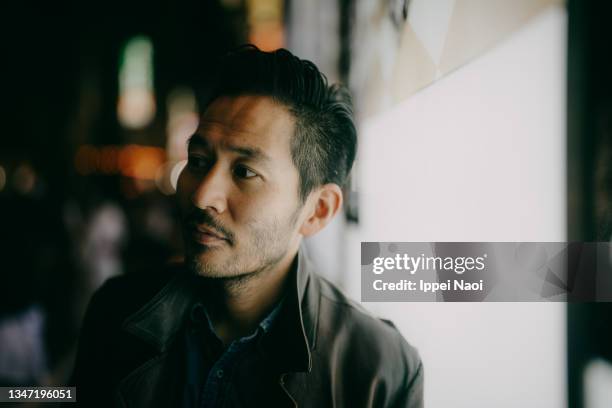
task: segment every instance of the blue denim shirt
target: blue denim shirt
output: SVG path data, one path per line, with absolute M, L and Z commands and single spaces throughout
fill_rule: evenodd
M 263 374 L 265 368 L 260 355 L 257 351 L 257 344 L 260 337 L 269 331 L 282 305 L 282 300 L 259 325 L 252 334 L 233 341 L 225 350 L 215 330 L 203 304 L 197 303 L 192 308 L 185 336 L 187 361 L 186 362 L 186 382 L 184 391 L 183 408 L 209 408 L 233 405 L 228 398 L 248 397 L 249 391 L 254 392 L 264 388 L 258 385 L 258 379 L 265 378 L 257 372 Z M 244 381 L 239 384 L 240 392 L 236 392 L 236 382 L 248 377 L 250 381 Z

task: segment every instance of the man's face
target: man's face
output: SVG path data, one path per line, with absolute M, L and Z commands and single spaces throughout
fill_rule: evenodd
M 290 141 L 294 131 L 294 118 L 287 108 L 267 97 L 257 96 L 220 97 L 211 104 L 203 115 L 198 129 L 190 141 L 188 163 L 178 180 L 177 193 L 181 210 L 186 250 L 186 261 L 200 275 L 210 277 L 236 277 L 272 268 L 291 254 L 299 242 L 299 221 L 302 207 L 298 195 L 299 174 L 291 158 Z

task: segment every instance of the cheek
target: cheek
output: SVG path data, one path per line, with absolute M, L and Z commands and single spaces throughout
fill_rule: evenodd
M 242 224 L 247 228 L 255 226 L 259 227 L 263 225 L 268 226 L 273 225 L 277 227 L 287 227 L 290 220 L 294 215 L 298 207 L 299 200 L 297 196 L 290 195 L 287 191 L 273 190 L 275 191 L 269 191 L 264 194 L 257 194 L 236 198 L 230 201 L 230 206 L 234 221 L 239 228 Z
M 228 211 L 233 222 L 237 228 L 241 228 L 243 226 L 247 228 L 251 224 L 255 224 L 267 218 L 267 208 L 270 202 L 265 199 L 264 195 L 258 194 L 244 194 L 236 193 L 230 195 L 227 199 Z

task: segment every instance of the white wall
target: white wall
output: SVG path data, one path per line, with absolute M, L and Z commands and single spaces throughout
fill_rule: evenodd
M 360 293 L 360 241 L 564 241 L 566 232 L 565 160 L 565 82 L 566 10 L 555 5 L 489 52 L 423 90 L 391 111 L 370 120 L 361 129 L 360 163 L 361 197 L 361 223 L 358 229 L 349 230 L 346 252 L 347 290 L 357 299 Z M 565 304 L 536 303 L 368 303 L 366 307 L 393 320 L 411 343 L 419 348 L 424 362 L 426 407 L 564 407 L 565 403 Z

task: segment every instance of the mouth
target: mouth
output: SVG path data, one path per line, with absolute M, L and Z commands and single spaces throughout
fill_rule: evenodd
M 227 238 L 209 227 L 204 225 L 191 225 L 189 231 L 192 238 L 195 242 L 201 245 L 206 246 L 219 246 L 230 242 Z

